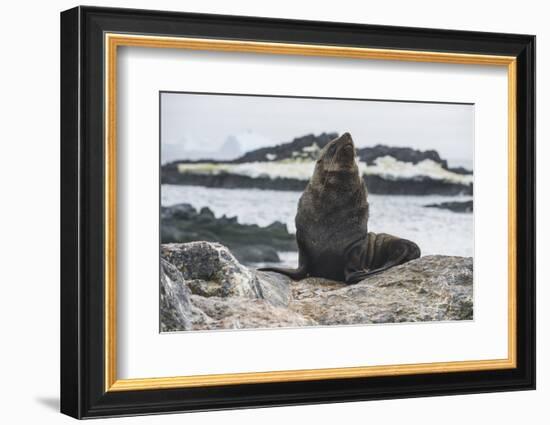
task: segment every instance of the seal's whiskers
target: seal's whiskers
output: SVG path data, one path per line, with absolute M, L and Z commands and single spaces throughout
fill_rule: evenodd
M 332 167 L 334 163 L 334 162 L 337 152 L 335 152 L 333 156 L 331 158 L 328 168 L 326 172 L 326 176 L 323 183 L 322 187 L 322 191 L 324 191 L 325 187 L 329 177 L 331 170 L 332 172 Z

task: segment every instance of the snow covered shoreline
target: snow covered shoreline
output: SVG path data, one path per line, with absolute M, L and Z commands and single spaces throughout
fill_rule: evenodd
M 245 176 L 252 178 L 266 178 L 273 179 L 282 178 L 308 181 L 312 174 L 315 166 L 315 160 L 288 160 L 257 162 L 233 163 L 216 163 L 212 162 L 182 163 L 177 164 L 177 171 L 182 174 L 191 174 L 210 175 L 231 174 Z M 387 180 L 429 179 L 468 186 L 473 183 L 473 174 L 460 174 L 446 169 L 440 164 L 430 159 L 426 159 L 415 164 L 398 160 L 390 156 L 385 156 L 375 159 L 374 165 L 368 165 L 363 161 L 358 161 L 359 170 L 363 176 L 379 176 Z

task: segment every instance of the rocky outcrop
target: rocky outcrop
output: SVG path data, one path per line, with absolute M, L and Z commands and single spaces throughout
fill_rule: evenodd
M 300 137 L 294 139 L 290 142 L 274 146 L 265 147 L 248 152 L 242 156 L 230 162 L 238 163 L 271 161 L 276 160 L 294 159 L 298 158 L 303 159 L 310 159 L 314 160 L 318 159 L 318 152 L 332 140 L 338 137 L 338 133 L 334 132 L 332 133 L 322 133 L 318 135 L 310 134 Z M 449 169 L 446 160 L 442 159 L 437 151 L 433 150 L 422 151 L 407 147 L 397 147 L 378 144 L 371 147 L 366 147 L 357 149 L 357 155 L 360 160 L 364 161 L 369 165 L 375 164 L 376 159 L 387 156 L 390 156 L 400 161 L 416 164 L 427 159 L 431 160 L 442 165 L 444 169 Z
M 294 159 L 298 158 L 303 159 L 311 159 L 316 160 L 318 151 L 332 140 L 338 137 L 338 133 L 322 133 L 318 135 L 310 134 L 300 137 L 294 139 L 290 142 L 268 147 L 258 149 L 248 152 L 239 158 L 233 161 L 234 163 L 258 162 L 276 160 Z
M 291 300 L 291 290 L 290 279 L 278 274 L 265 273 L 249 269 L 239 263 L 227 248 L 219 244 L 204 242 L 193 242 L 184 244 L 165 244 L 161 246 L 162 264 L 171 263 L 171 269 L 161 265 L 161 327 L 164 331 L 219 329 L 228 329 L 300 326 L 315 325 L 314 321 L 297 313 L 292 312 L 288 307 Z M 162 289 L 166 281 L 165 270 L 179 272 L 176 279 L 170 281 L 179 291 L 174 290 L 169 293 L 175 297 L 183 296 L 187 314 L 172 313 L 176 300 L 169 302 L 162 294 L 167 292 Z M 175 315 L 179 320 L 172 319 Z
M 426 256 L 371 277 L 353 285 L 317 278 L 309 278 L 294 282 L 281 274 L 251 270 L 240 264 L 223 245 L 204 242 L 162 245 L 161 254 L 163 259 L 161 281 L 161 330 L 190 330 L 316 326 L 455 320 L 471 320 L 473 316 L 473 267 L 471 258 L 442 256 Z M 172 299 L 182 297 L 183 301 Z
M 467 201 L 460 201 L 444 202 L 436 204 L 430 204 L 424 206 L 430 208 L 446 209 L 454 212 L 469 213 L 473 213 L 473 200 L 469 200 Z
M 442 159 L 436 150 L 431 150 L 423 151 L 405 147 L 395 147 L 378 144 L 372 147 L 368 147 L 357 149 L 357 153 L 358 157 L 369 165 L 374 165 L 376 159 L 387 156 L 390 156 L 399 161 L 415 164 L 428 159 L 440 164 L 447 170 L 447 161 Z
M 198 241 L 184 244 L 161 244 L 161 257 L 173 265 L 181 272 L 191 291 L 200 295 L 206 296 L 259 298 L 261 293 L 258 281 L 250 270 L 238 262 L 228 249 L 217 243 L 211 243 Z
M 288 232 L 286 225 L 277 221 L 267 226 L 263 227 L 238 223 L 237 217 L 224 217 L 216 218 L 213 212 L 207 207 L 203 208 L 199 211 L 189 204 L 179 204 L 173 206 L 161 208 L 161 243 L 182 243 L 200 240 L 215 242 L 219 242 L 230 248 L 233 254 L 243 263 L 280 262 L 278 251 L 292 251 L 297 249 L 294 235 Z

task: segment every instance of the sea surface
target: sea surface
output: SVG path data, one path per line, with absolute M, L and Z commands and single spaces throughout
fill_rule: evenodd
M 425 208 L 424 205 L 450 201 L 464 201 L 472 198 L 467 196 L 411 196 L 379 195 L 369 194 L 369 208 L 370 208 L 369 231 L 387 233 L 415 241 L 419 246 L 423 255 L 439 254 L 444 255 L 473 256 L 474 244 L 474 222 L 472 213 L 460 213 L 434 208 Z M 296 213 L 298 200 L 302 192 L 253 189 L 228 189 L 173 185 L 161 185 L 161 202 L 164 207 L 187 202 L 198 209 L 204 207 L 210 208 L 218 218 L 223 215 L 237 216 L 240 223 L 265 226 L 275 221 L 280 221 L 286 224 L 290 232 L 295 233 L 294 217 Z M 280 253 L 282 264 L 296 266 L 298 253 L 286 253 Z

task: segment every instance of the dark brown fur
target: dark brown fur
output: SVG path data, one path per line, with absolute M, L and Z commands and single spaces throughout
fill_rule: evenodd
M 325 145 L 316 164 L 314 173 L 299 201 L 297 214 L 295 219 L 297 231 L 296 235 L 299 252 L 299 265 L 297 269 L 267 268 L 260 270 L 280 272 L 296 280 L 311 276 L 355 283 L 371 275 L 419 257 L 421 249 L 413 242 L 385 234 L 368 233 L 368 207 L 366 186 L 359 172 L 355 159 L 355 148 L 349 132 Z

